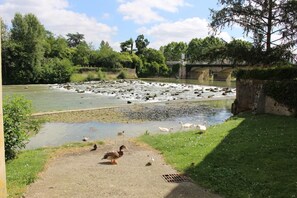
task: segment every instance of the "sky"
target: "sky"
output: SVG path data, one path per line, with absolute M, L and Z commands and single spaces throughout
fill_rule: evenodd
M 107 41 L 115 50 L 120 51 L 120 43 L 131 38 L 134 40 L 141 34 L 151 42 L 148 47 L 157 49 L 173 41 L 178 42 L 182 41 L 188 43 L 194 38 L 204 38 L 213 33 L 209 27 L 210 19 L 210 8 L 217 10 L 220 8 L 216 0 L 0 0 L 0 16 L 8 27 L 11 27 L 11 21 L 17 12 L 23 14 L 32 13 L 36 16 L 46 29 L 58 36 L 65 36 L 69 33 L 79 33 L 84 34 L 86 42 L 91 43 L 96 50 L 102 40 Z M 234 27 L 222 30 L 218 37 L 222 38 L 228 42 L 233 38 L 243 38 L 242 30 L 238 27 Z

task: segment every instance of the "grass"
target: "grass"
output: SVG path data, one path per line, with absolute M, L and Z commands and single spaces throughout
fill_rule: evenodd
M 46 166 L 47 162 L 53 157 L 61 153 L 66 152 L 70 150 L 77 149 L 85 147 L 89 147 L 95 143 L 93 142 L 89 142 L 85 143 L 74 143 L 66 144 L 62 146 L 58 147 L 46 148 L 31 150 L 26 150 L 19 153 L 16 159 L 10 161 L 6 163 L 6 168 L 7 188 L 8 194 L 10 198 L 21 197 L 26 190 L 26 186 L 34 182 L 38 178 L 38 174 L 43 171 Z M 98 144 L 103 144 L 103 142 L 95 142 Z
M 210 127 L 204 134 L 200 135 L 195 131 L 174 133 L 167 135 L 143 135 L 139 139 L 149 144 L 156 149 L 161 151 L 168 163 L 172 165 L 178 170 L 190 176 L 194 181 L 203 186 L 226 197 L 297 197 L 297 119 L 289 117 L 266 115 L 260 115 L 245 114 L 233 117 L 222 124 Z

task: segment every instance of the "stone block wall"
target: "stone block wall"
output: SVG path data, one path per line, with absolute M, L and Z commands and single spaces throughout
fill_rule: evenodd
M 236 99 L 232 106 L 232 113 L 235 114 L 246 111 L 252 111 L 255 113 L 267 113 L 279 115 L 293 116 L 296 115 L 296 109 L 291 109 L 284 105 L 277 102 L 272 98 L 268 96 L 266 96 L 263 90 L 263 86 L 266 81 L 258 80 L 251 80 L 241 79 L 236 81 L 236 89 L 237 91 L 236 95 Z

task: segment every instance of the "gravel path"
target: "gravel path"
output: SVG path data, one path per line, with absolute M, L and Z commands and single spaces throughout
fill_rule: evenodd
M 112 165 L 107 161 L 101 159 L 105 152 L 118 149 L 116 144 L 111 142 L 101 146 L 95 151 L 90 152 L 89 149 L 83 148 L 78 152 L 65 154 L 52 160 L 36 182 L 30 185 L 24 197 L 29 198 L 83 198 L 87 197 L 114 198 L 156 198 L 160 197 L 173 198 L 177 197 L 194 198 L 218 198 L 219 196 L 211 193 L 191 182 L 175 183 L 168 183 L 161 176 L 165 174 L 172 174 L 177 172 L 165 163 L 160 154 L 144 145 L 140 145 L 124 139 L 116 141 L 120 144 L 124 143 L 128 148 L 123 157 L 118 160 L 118 165 Z M 151 166 L 145 166 L 152 156 L 155 159 Z

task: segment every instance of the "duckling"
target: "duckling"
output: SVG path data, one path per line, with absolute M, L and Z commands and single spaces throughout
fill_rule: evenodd
M 89 151 L 93 151 L 97 150 L 97 144 L 94 144 L 92 149 Z
M 125 132 L 126 131 L 121 131 L 123 132 L 118 132 L 117 135 L 119 136 L 123 136 Z
M 125 145 L 121 145 L 123 146 L 120 146 L 119 151 L 114 151 L 108 152 L 104 155 L 102 159 L 106 159 L 111 160 L 111 164 L 117 164 L 116 159 L 117 159 L 123 156 L 123 154 L 124 154 L 122 150 L 125 149 L 127 149 Z
M 88 141 L 90 139 L 87 137 L 85 137 L 81 140 L 84 141 Z

